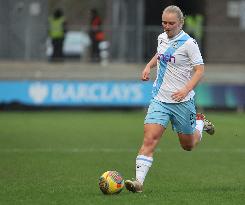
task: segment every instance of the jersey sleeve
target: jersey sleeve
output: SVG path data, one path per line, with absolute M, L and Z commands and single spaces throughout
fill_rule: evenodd
M 192 38 L 189 40 L 188 41 L 187 52 L 189 57 L 191 61 L 192 66 L 194 66 L 204 64 L 202 56 L 200 50 L 196 41 Z

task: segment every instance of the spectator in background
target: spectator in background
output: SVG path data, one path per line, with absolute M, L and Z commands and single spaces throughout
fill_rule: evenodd
M 102 25 L 102 21 L 99 15 L 98 16 L 98 11 L 95 9 L 91 9 L 90 13 L 91 17 L 90 26 L 90 36 L 92 45 L 91 48 L 91 61 L 94 62 L 99 62 L 100 60 L 100 54 L 99 43 L 104 40 L 104 32 L 103 32 L 101 27 Z
M 53 14 L 53 16 L 49 18 L 49 36 L 51 39 L 52 46 L 53 48 L 53 52 L 51 56 L 51 60 L 54 61 L 63 61 L 63 46 L 65 37 L 66 29 L 66 24 L 64 15 L 62 10 L 60 9 L 56 9 Z
M 196 40 L 200 48 L 201 47 L 202 47 L 203 28 L 203 26 L 204 20 L 202 15 L 201 14 L 197 14 L 195 15 L 189 15 L 185 17 L 185 27 L 184 27 L 187 33 Z

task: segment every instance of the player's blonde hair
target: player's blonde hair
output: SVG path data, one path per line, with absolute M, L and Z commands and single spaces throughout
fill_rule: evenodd
M 169 13 L 167 12 L 172 13 L 176 13 L 177 17 L 182 25 L 183 27 L 184 23 L 184 17 L 183 13 L 179 7 L 174 5 L 171 5 L 167 7 L 163 10 L 163 13 Z

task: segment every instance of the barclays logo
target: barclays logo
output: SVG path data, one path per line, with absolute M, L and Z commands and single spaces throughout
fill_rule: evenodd
M 48 91 L 48 86 L 42 83 L 36 82 L 37 83 L 32 83 L 29 88 L 28 93 L 29 93 L 29 97 L 32 99 L 35 104 L 39 104 L 43 103 L 48 95 L 49 89 Z

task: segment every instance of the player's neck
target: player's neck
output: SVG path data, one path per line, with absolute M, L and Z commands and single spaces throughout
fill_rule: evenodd
M 182 34 L 183 30 L 182 29 L 178 31 L 177 34 L 172 37 L 168 37 L 169 40 L 171 40 L 175 39 Z

